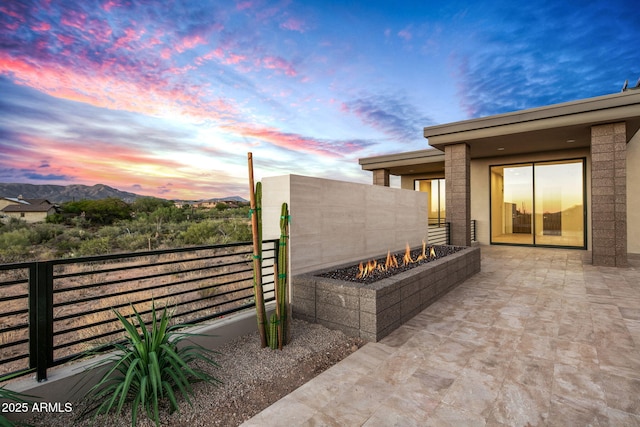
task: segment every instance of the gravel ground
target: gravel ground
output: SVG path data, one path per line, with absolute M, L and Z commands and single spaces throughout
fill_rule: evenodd
M 330 330 L 320 325 L 294 320 L 292 324 L 292 339 L 281 351 L 260 348 L 260 339 L 257 332 L 237 338 L 219 349 L 220 353 L 216 359 L 221 367 L 211 371 L 214 376 L 224 382 L 216 386 L 204 383 L 194 384 L 195 395 L 191 399 L 193 408 L 185 401 L 180 401 L 180 410 L 170 415 L 165 407 L 160 414 L 161 426 L 237 426 L 355 351 L 364 344 L 363 340 L 346 336 L 342 332 Z M 120 416 L 113 415 L 99 416 L 93 425 L 90 419 L 80 420 L 76 417 L 82 411 L 82 403 L 74 406 L 73 413 L 49 414 L 45 417 L 33 418 L 26 423 L 35 426 L 103 426 L 107 427 L 130 426 L 131 421 L 129 408 L 125 408 Z M 138 426 L 149 427 L 155 424 L 141 412 L 138 419 Z

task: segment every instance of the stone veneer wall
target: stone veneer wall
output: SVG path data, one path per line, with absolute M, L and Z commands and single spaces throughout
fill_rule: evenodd
M 627 226 L 626 147 L 627 143 L 626 134 L 626 123 L 618 123 L 593 126 L 591 140 L 591 171 L 592 251 L 592 261 L 594 265 L 613 266 L 627 266 Z
M 480 271 L 480 247 L 464 248 L 463 250 L 396 275 L 367 285 L 321 277 L 317 275 L 345 265 L 292 277 L 294 303 L 293 308 L 294 317 L 343 331 L 347 335 L 359 337 L 369 341 L 378 341 L 419 313 L 439 298 L 476 273 Z
M 446 202 L 446 221 L 450 223 L 450 242 L 452 245 L 471 246 L 470 228 L 471 216 L 471 205 L 470 198 L 471 194 L 470 177 L 470 149 L 467 144 L 461 143 L 462 144 L 449 145 L 445 146 L 445 174 L 446 190 L 445 194 Z

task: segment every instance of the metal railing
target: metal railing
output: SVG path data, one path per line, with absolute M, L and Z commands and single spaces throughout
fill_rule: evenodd
M 429 224 L 428 229 L 428 240 L 429 244 L 440 245 L 446 245 L 450 244 L 450 223 L 442 221 L 443 222 L 438 222 Z
M 37 381 L 46 380 L 48 368 L 66 362 L 96 348 L 105 351 L 112 348 L 112 344 L 122 339 L 122 329 L 113 312 L 114 308 L 124 315 L 132 314 L 132 305 L 147 319 L 153 302 L 158 307 L 168 306 L 172 311 L 174 320 L 180 324 L 202 322 L 255 306 L 253 292 L 252 243 L 238 243 L 44 261 L 0 264 L 0 374 L 19 372 L 25 374 L 35 372 Z M 273 265 L 278 256 L 278 240 L 263 241 L 263 257 L 265 302 L 274 300 L 273 286 L 274 282 Z
M 440 221 L 442 222 L 433 222 L 428 225 L 428 238 L 430 244 L 443 245 L 449 245 L 451 241 L 450 238 L 450 228 L 451 226 L 449 222 Z M 470 227 L 470 236 L 471 242 L 477 242 L 476 225 L 476 220 L 471 220 Z
M 471 220 L 470 228 L 471 238 L 470 236 L 471 242 L 475 242 L 477 241 L 476 226 L 476 220 Z

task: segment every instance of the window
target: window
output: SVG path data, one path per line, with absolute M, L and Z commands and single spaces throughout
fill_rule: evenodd
M 497 166 L 491 166 L 491 243 L 501 243 L 586 248 L 585 228 L 585 199 L 584 159 L 547 162 L 539 162 Z
M 417 191 L 427 192 L 429 195 L 429 204 L 428 221 L 430 225 L 445 223 L 446 213 L 445 190 L 445 179 L 430 179 L 428 180 L 414 180 L 414 189 Z

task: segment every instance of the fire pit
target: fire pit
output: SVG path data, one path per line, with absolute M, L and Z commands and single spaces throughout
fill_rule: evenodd
M 408 249 L 403 254 L 387 254 L 362 263 L 342 265 L 296 276 L 292 278 L 293 296 L 293 313 L 295 317 L 321 324 L 370 341 L 378 341 L 417 314 L 452 289 L 480 270 L 480 251 L 479 247 L 429 246 L 424 245 L 420 248 Z

